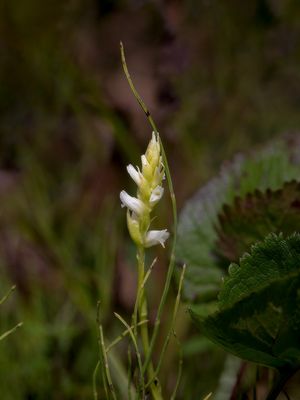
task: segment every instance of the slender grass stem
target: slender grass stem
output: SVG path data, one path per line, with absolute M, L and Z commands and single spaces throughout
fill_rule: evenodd
M 128 371 L 127 380 L 128 384 L 127 388 L 128 396 L 128 400 L 132 400 L 131 382 L 132 370 L 132 360 L 130 346 L 128 348 Z
M 100 326 L 100 301 L 98 301 L 97 306 L 97 316 L 96 318 L 98 330 L 98 334 L 99 354 L 99 359 L 97 364 L 96 365 L 93 376 L 93 384 L 96 385 L 96 374 L 98 362 L 101 369 L 101 373 L 103 385 L 104 390 L 106 399 L 110 400 L 110 396 L 108 392 L 107 377 L 106 379 L 105 363 L 103 353 L 105 352 L 105 347 L 103 352 L 101 341 Z M 96 387 L 94 387 L 94 399 L 95 397 L 95 391 Z M 96 391 L 96 395 L 98 395 L 97 390 Z
M 155 258 L 148 269 L 144 277 L 144 279 L 141 286 L 142 288 L 143 290 L 145 286 L 153 269 L 154 266 L 157 261 L 157 258 Z
M 180 343 L 178 343 L 178 344 L 180 348 L 180 353 L 178 363 L 178 372 L 176 381 L 173 392 L 172 393 L 170 400 L 175 400 L 176 396 L 179 386 L 181 380 L 182 372 L 183 359 L 182 356 L 182 351 Z
M 178 366 L 178 370 L 176 382 L 170 400 L 175 400 L 179 386 L 181 380 L 182 372 L 183 360 L 182 347 L 180 342 L 177 336 L 175 331 L 173 329 L 173 334 L 179 349 Z M 181 284 L 182 284 L 184 275 L 184 270 L 182 273 L 182 280 Z
M 130 334 L 130 330 L 128 329 L 126 329 L 114 340 L 106 347 L 106 353 L 107 353 L 116 345 L 125 337 L 129 334 Z M 148 320 L 144 320 L 137 323 L 137 326 L 141 326 L 142 325 L 148 323 Z M 130 329 L 133 330 L 133 326 L 131 326 Z
M 103 383 L 106 396 L 107 399 L 113 398 L 113 400 L 117 400 L 114 388 L 111 377 L 108 361 L 107 354 L 105 349 L 105 345 L 102 325 L 100 321 L 100 301 L 98 301 L 97 306 L 97 316 L 96 320 L 97 322 L 99 333 L 98 341 L 99 343 L 100 356 L 99 360 L 102 365 L 101 371 L 102 370 Z
M 180 349 L 181 346 L 174 330 L 174 327 L 177 315 L 180 302 L 182 286 L 184 278 L 185 271 L 186 269 L 186 265 L 183 265 L 182 271 L 180 277 L 177 294 L 173 311 L 172 318 L 169 330 L 166 338 L 163 345 L 155 372 L 151 380 L 146 385 L 146 387 L 151 383 L 156 376 L 158 376 L 164 357 L 166 351 L 171 337 L 173 333 L 174 336 L 177 340 Z
M 116 394 L 114 388 L 111 377 L 108 361 L 107 355 L 105 349 L 105 347 L 104 338 L 102 325 L 99 326 L 100 338 L 100 343 L 102 351 L 102 354 L 104 365 L 105 376 L 108 384 L 108 388 L 113 400 L 117 400 Z
M 143 247 L 139 245 L 137 254 L 138 266 L 138 288 L 137 292 L 139 293 L 138 299 L 139 297 L 138 306 L 138 312 L 140 320 L 147 319 L 148 315 L 147 305 L 147 301 L 143 284 L 145 276 L 145 252 Z M 148 330 L 148 326 L 143 326 L 139 329 L 141 329 L 141 333 L 144 351 L 145 355 L 148 351 L 149 343 Z
M 110 400 L 110 396 L 108 392 L 107 379 L 106 380 L 105 370 L 104 361 L 102 356 L 102 352 L 101 351 L 99 362 L 100 362 L 101 372 L 102 379 L 105 395 L 106 399 Z
M 96 383 L 97 379 L 97 376 L 99 368 L 101 364 L 100 360 L 99 359 L 94 370 L 93 375 L 93 392 L 94 400 L 98 400 L 97 381 Z
M 136 339 L 133 332 L 131 328 L 127 323 L 118 313 L 114 312 L 114 314 L 121 322 L 127 329 L 131 338 L 135 349 L 138 362 L 139 369 L 140 375 L 139 385 L 140 385 L 143 398 L 144 398 L 145 392 L 145 388 L 142 370 L 142 364 L 141 357 Z
M 134 307 L 134 311 L 132 317 L 132 322 L 135 336 L 137 336 L 137 326 L 141 323 L 137 324 L 138 314 L 138 308 L 140 300 L 141 292 L 141 290 L 144 290 L 145 285 L 148 279 L 157 260 L 157 258 L 155 258 L 151 264 L 144 277 L 142 284 L 138 286 L 137 292 L 135 305 Z
M 23 322 L 18 323 L 16 326 L 15 326 L 1 335 L 0 337 L 0 341 L 1 341 L 14 332 L 23 325 Z
M 0 301 L 0 305 L 2 305 L 8 298 L 11 294 L 16 288 L 16 285 L 13 285 L 9 290 Z

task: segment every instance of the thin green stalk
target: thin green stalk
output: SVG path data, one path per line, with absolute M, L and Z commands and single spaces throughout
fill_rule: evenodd
M 135 336 L 137 336 L 137 326 L 141 323 L 137 324 L 138 314 L 138 308 L 140 300 L 141 292 L 141 290 L 143 290 L 148 279 L 157 260 L 157 258 L 155 258 L 147 271 L 144 277 L 142 284 L 138 286 L 136 298 L 133 315 L 132 316 L 132 320 L 134 332 Z
M 111 366 L 112 371 L 112 375 L 117 375 L 118 379 L 116 383 L 121 393 L 124 394 L 124 381 L 125 385 L 128 381 L 128 387 L 131 397 L 135 391 L 134 387 L 128 379 L 128 377 L 124 377 L 124 374 L 120 363 L 116 357 L 111 354 L 109 357 L 109 361 Z M 104 388 L 106 394 L 106 398 L 109 398 L 107 390 L 106 379 L 104 372 L 104 367 L 102 368 L 103 361 L 101 356 L 97 363 L 93 373 L 93 392 L 94 400 L 98 400 L 97 379 L 97 375 L 100 367 L 101 369 L 101 373 L 103 382 L 105 383 Z
M 5 295 L 0 301 L 0 305 L 2 305 L 7 299 L 16 288 L 16 285 L 13 285 Z
M 148 356 L 145 361 L 143 368 L 146 369 L 149 363 L 154 347 L 157 337 L 161 320 L 162 313 L 166 302 L 170 287 L 171 281 L 173 275 L 175 263 L 175 253 L 177 237 L 177 211 L 176 200 L 169 168 L 168 165 L 167 160 L 162 143 L 161 144 L 162 152 L 166 175 L 172 204 L 173 218 L 173 240 L 171 254 L 165 283 L 163 291 L 158 308 L 156 319 L 150 345 Z
M 138 312 L 140 320 L 148 319 L 148 312 L 147 299 L 145 293 L 144 283 L 145 279 L 145 250 L 143 246 L 139 246 L 137 255 L 138 263 L 138 294 L 139 292 Z M 144 351 L 145 358 L 149 349 L 149 334 L 147 325 L 143 325 L 141 328 L 141 333 Z
M 97 384 L 96 382 L 97 378 L 97 374 L 100 366 L 101 364 L 100 360 L 99 359 L 94 370 L 93 375 L 93 390 L 94 400 L 98 400 Z
M 174 389 L 171 397 L 170 400 L 175 400 L 176 396 L 179 386 L 181 380 L 182 372 L 183 360 L 182 347 L 180 342 L 177 336 L 175 331 L 173 331 L 174 337 L 177 343 L 179 349 L 178 366 L 178 372 L 176 381 Z M 183 281 L 184 272 L 182 272 L 182 280 L 181 285 Z
M 133 316 L 132 314 L 133 325 L 135 329 L 135 335 L 137 335 L 137 326 L 142 324 L 141 323 L 140 321 L 137 325 L 138 313 L 138 312 L 141 296 L 141 294 L 144 293 L 144 289 L 148 279 L 157 260 L 157 258 L 155 258 L 152 262 L 152 263 L 148 269 L 148 270 L 145 275 L 142 283 L 141 284 L 140 286 L 138 283 L 138 286 L 135 304 L 134 307 Z M 146 305 L 146 309 L 147 311 L 147 307 Z M 146 320 L 147 322 L 149 321 L 147 320 Z
M 137 337 L 138 333 L 137 330 L 138 324 L 139 326 L 138 319 L 138 308 L 140 300 L 140 289 L 138 286 L 134 308 L 134 310 L 132 316 L 132 322 L 134 335 Z
M 105 372 L 104 360 L 103 359 L 102 352 L 101 352 L 99 361 L 100 363 L 101 369 L 101 373 L 103 385 L 106 399 L 110 399 L 110 395 L 109 397 L 107 382 Z
M 98 301 L 97 306 L 97 315 L 96 319 L 98 327 L 99 334 L 98 338 L 99 346 L 100 356 L 99 360 L 102 365 L 101 372 L 102 370 L 103 383 L 106 396 L 107 399 L 110 399 L 112 395 L 113 400 L 117 400 L 114 388 L 112 381 L 106 352 L 105 349 L 105 345 L 102 325 L 100 321 L 100 301 Z
M 113 400 L 117 400 L 114 388 L 111 377 L 108 361 L 107 356 L 105 349 L 105 344 L 104 342 L 103 329 L 101 324 L 99 327 L 100 338 L 100 342 L 102 353 L 103 360 L 104 364 L 105 377 L 106 379 L 108 384 L 108 388 L 112 396 Z
M 132 360 L 130 346 L 128 348 L 128 369 L 127 380 L 128 384 L 127 388 L 128 394 L 128 400 L 132 400 L 131 389 L 131 384 L 132 366 Z
M 139 369 L 140 375 L 140 381 L 141 389 L 143 397 L 144 398 L 145 391 L 145 387 L 144 382 L 142 370 L 142 364 L 141 357 L 136 339 L 131 328 L 127 323 L 118 313 L 114 312 L 114 314 L 122 323 L 127 329 L 131 338 L 135 349 L 138 362 Z
M 138 313 L 141 320 L 147 319 L 148 315 L 147 304 L 147 300 L 145 294 L 144 286 L 145 278 L 145 251 L 143 247 L 139 245 L 137 257 L 138 261 L 138 290 L 139 294 Z M 147 357 L 149 350 L 149 338 L 148 325 L 142 325 L 140 329 L 141 329 L 141 335 L 143 348 L 144 352 L 144 356 Z M 160 388 L 154 383 L 150 384 L 150 389 L 154 400 L 159 400 L 162 398 L 160 392 Z M 147 373 L 148 381 L 154 374 L 154 368 L 151 360 L 148 365 L 147 369 L 143 370 L 142 366 L 142 374 Z
M 126 329 L 114 340 L 108 345 L 106 349 L 106 353 L 107 353 L 116 345 L 125 337 L 130 333 L 129 329 Z M 138 322 L 137 326 L 140 326 L 144 324 L 148 323 L 148 320 L 146 320 Z M 130 329 L 133 330 L 133 326 L 131 326 Z
M 14 332 L 23 325 L 23 322 L 21 322 L 19 323 L 11 329 L 7 331 L 0 336 L 0 341 L 1 341 Z
M 172 394 L 170 400 L 175 400 L 178 389 L 180 382 L 182 374 L 182 367 L 183 363 L 182 350 L 179 342 L 180 349 L 180 353 L 178 362 L 179 364 L 178 368 L 178 372 L 176 381 L 174 389 Z
M 137 254 L 138 266 L 138 291 L 139 295 L 138 308 L 138 312 L 140 320 L 147 319 L 148 315 L 147 305 L 147 301 L 143 284 L 145 272 L 145 252 L 143 247 L 139 245 Z M 148 351 L 149 343 L 148 330 L 148 326 L 143 325 L 140 329 L 141 329 L 141 334 L 144 352 L 146 354 Z
M 103 350 L 101 342 L 100 325 L 100 301 L 98 301 L 97 304 L 97 314 L 96 319 L 98 330 L 98 334 L 99 354 L 99 359 L 95 368 L 94 373 L 94 380 L 95 378 L 95 372 L 97 368 L 98 362 L 100 367 L 101 365 L 101 373 L 104 390 L 106 399 L 110 400 L 110 397 L 108 391 L 107 381 L 105 367 L 105 361 L 103 355 L 105 351 L 105 347 Z M 94 393 L 95 395 L 95 390 Z
M 144 288 L 148 280 L 150 275 L 157 260 L 157 258 L 155 258 L 148 269 L 144 277 L 144 279 L 141 286 L 142 290 Z
M 160 369 L 164 356 L 165 353 L 170 340 L 172 333 L 174 333 L 174 327 L 177 315 L 181 297 L 181 293 L 186 267 L 186 265 L 183 265 L 179 283 L 178 290 L 174 307 L 171 324 L 165 341 L 161 353 L 156 372 L 157 375 L 159 373 Z
M 162 314 L 169 290 L 172 276 L 174 271 L 175 259 L 175 253 L 177 237 L 177 210 L 176 199 L 174 191 L 173 184 L 167 159 L 161 138 L 160 143 L 162 152 L 162 156 L 171 200 L 173 217 L 173 240 L 171 254 L 165 284 L 158 308 L 157 314 L 148 352 L 143 367 L 143 371 L 145 372 L 150 364 L 155 343 L 157 339 L 161 318 Z M 146 105 L 137 91 L 130 76 L 127 65 L 123 45 L 121 41 L 120 45 L 121 57 L 124 72 L 130 87 L 135 97 L 145 114 L 154 132 L 158 135 L 158 130 L 154 121 Z
M 160 370 L 164 357 L 166 351 L 172 334 L 174 334 L 174 335 L 176 339 L 176 335 L 174 331 L 174 327 L 177 315 L 181 297 L 182 283 L 183 285 L 184 276 L 186 268 L 186 266 L 184 263 L 182 270 L 179 283 L 178 288 L 177 294 L 173 311 L 172 318 L 169 330 L 166 338 L 163 345 L 155 372 L 150 382 L 147 383 L 146 387 L 150 384 L 153 379 L 159 374 Z

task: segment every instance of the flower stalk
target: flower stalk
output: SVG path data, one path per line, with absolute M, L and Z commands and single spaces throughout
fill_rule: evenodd
M 145 293 L 143 282 L 144 282 L 145 266 L 145 252 L 143 247 L 138 247 L 138 289 L 140 293 L 139 298 L 138 310 L 139 316 L 139 320 L 147 319 L 148 315 L 147 299 Z M 145 357 L 147 357 L 150 349 L 149 344 L 149 333 L 147 324 L 145 324 L 140 327 L 141 331 L 141 336 L 144 353 Z M 152 394 L 154 400 L 162 400 L 161 391 L 159 385 L 152 382 L 150 386 L 150 390 Z M 150 379 L 155 374 L 154 369 L 152 361 L 148 364 L 147 372 L 147 378 Z
M 134 332 L 137 336 L 137 329 L 138 321 L 148 320 L 148 309 L 144 286 L 145 272 L 145 249 L 159 244 L 164 247 L 166 241 L 169 236 L 167 229 L 159 230 L 150 230 L 151 218 L 151 214 L 154 208 L 163 196 L 164 190 L 162 184 L 165 176 L 161 153 L 161 147 L 158 133 L 153 133 L 146 151 L 141 157 L 141 168 L 132 166 L 131 164 L 127 166 L 127 171 L 137 186 L 137 192 L 136 197 L 129 195 L 126 191 L 122 190 L 120 194 L 120 198 L 122 207 L 127 207 L 127 224 L 129 233 L 137 248 L 138 282 L 137 299 L 133 319 Z M 151 359 L 149 333 L 147 324 L 140 325 L 141 338 L 145 360 L 150 357 Z M 152 382 L 150 388 L 153 399 L 157 400 L 162 399 L 159 386 Z M 154 377 L 154 368 L 151 360 L 145 370 L 148 380 Z
M 150 141 L 145 154 L 141 156 L 142 170 L 138 167 L 134 168 L 131 164 L 127 166 L 127 170 L 130 176 L 137 185 L 137 193 L 136 197 L 129 195 L 126 191 L 122 190 L 120 196 L 122 207 L 127 207 L 127 224 L 130 235 L 132 239 L 138 247 L 147 248 L 160 244 L 164 247 L 165 240 L 170 236 L 166 229 L 162 230 L 150 230 L 151 216 L 153 209 L 163 196 L 164 190 L 162 186 L 162 182 L 165 176 L 160 147 L 159 135 L 153 132 L 152 137 Z
M 120 194 L 122 204 L 128 208 L 127 215 L 127 222 L 129 233 L 137 246 L 138 274 L 138 285 L 137 300 L 133 317 L 133 326 L 137 324 L 137 314 L 140 319 L 147 319 L 147 305 L 144 284 L 152 269 L 151 265 L 145 276 L 145 249 L 160 243 L 164 247 L 165 242 L 169 236 L 168 230 L 149 230 L 151 218 L 150 215 L 154 207 L 163 195 L 162 182 L 166 175 L 172 206 L 174 224 L 173 227 L 173 240 L 170 261 L 167 272 L 166 281 L 164 285 L 163 292 L 159 304 L 153 332 L 149 341 L 149 335 L 148 326 L 143 325 L 141 328 L 141 335 L 144 352 L 144 356 L 143 373 L 147 373 L 148 383 L 153 399 L 158 400 L 162 399 L 161 391 L 158 384 L 157 375 L 159 368 L 154 369 L 152 359 L 154 347 L 157 338 L 162 314 L 166 301 L 174 269 L 177 226 L 177 213 L 176 200 L 173 188 L 172 180 L 165 152 L 154 121 L 148 109 L 136 89 L 132 81 L 127 67 L 123 45 L 120 42 L 122 64 L 127 80 L 136 99 L 143 110 L 153 130 L 152 137 L 145 154 L 141 156 L 142 168 L 141 172 L 137 166 L 136 170 L 132 165 L 127 166 L 127 171 L 138 187 L 137 198 L 129 198 L 127 193 Z M 180 379 L 180 372 L 174 393 L 175 395 Z M 177 313 L 177 307 L 175 307 L 174 314 L 174 320 Z M 165 347 L 166 349 L 169 339 L 167 337 Z M 161 358 L 158 364 L 161 365 Z

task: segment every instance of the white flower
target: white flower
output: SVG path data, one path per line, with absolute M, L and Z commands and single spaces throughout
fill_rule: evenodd
M 151 205 L 153 206 L 162 198 L 164 191 L 163 187 L 158 185 L 152 192 L 149 200 Z
M 169 234 L 166 229 L 163 230 L 151 230 L 147 232 L 145 240 L 145 247 L 150 247 L 161 243 L 162 247 L 166 247 L 164 245 L 165 241 L 169 238 Z
M 120 192 L 121 206 L 127 208 L 127 224 L 130 235 L 134 242 L 139 246 L 148 247 L 160 244 L 164 247 L 164 243 L 169 236 L 168 230 L 155 230 L 149 231 L 152 210 L 162 197 L 164 192 L 162 185 L 162 181 L 164 178 L 164 167 L 161 152 L 159 136 L 153 132 L 152 136 L 145 153 L 141 157 L 142 168 L 134 167 L 131 163 L 127 167 L 127 171 L 130 176 L 137 185 L 137 192 L 136 197 L 131 196 L 124 190 Z
M 127 169 L 128 173 L 133 180 L 137 185 L 138 186 L 140 186 L 142 182 L 143 178 L 143 177 L 139 169 L 133 168 L 135 167 L 131 164 L 130 163 L 127 167 Z
M 146 156 L 143 154 L 141 157 L 142 166 L 144 167 L 149 165 L 149 161 L 148 163 Z
M 143 202 L 137 198 L 129 195 L 126 191 L 122 190 L 120 193 L 121 206 L 123 207 L 127 207 L 128 209 L 132 211 L 137 215 L 142 215 L 145 209 L 145 206 Z

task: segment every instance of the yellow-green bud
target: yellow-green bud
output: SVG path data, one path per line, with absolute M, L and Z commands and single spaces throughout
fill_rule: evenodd
M 158 164 L 160 156 L 160 146 L 158 136 L 157 138 L 154 132 L 152 134 L 152 138 L 150 141 L 145 154 L 146 158 L 150 165 L 155 166 Z
M 127 224 L 129 233 L 132 239 L 136 244 L 140 246 L 143 245 L 143 239 L 142 235 L 140 231 L 140 225 L 138 220 L 134 214 L 131 214 L 129 210 L 127 210 Z
M 128 173 L 137 185 L 137 197 L 130 196 L 126 191 L 121 191 L 120 196 L 121 202 L 123 206 L 128 208 L 127 215 L 127 224 L 130 235 L 132 239 L 138 246 L 149 247 L 159 243 L 164 246 L 165 241 L 169 235 L 166 230 L 157 231 L 155 230 L 149 231 L 150 225 L 151 212 L 154 207 L 159 201 L 163 195 L 162 181 L 164 177 L 164 168 L 160 151 L 160 147 L 159 136 L 153 132 L 152 137 L 148 146 L 145 154 L 141 156 L 142 166 L 142 172 L 137 166 L 136 168 L 131 164 L 127 166 Z

